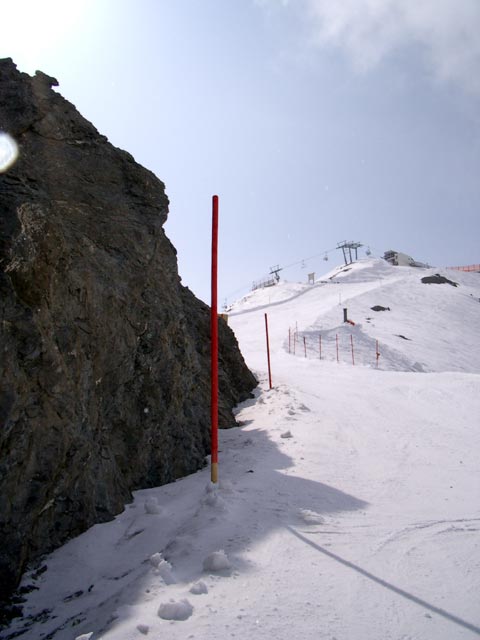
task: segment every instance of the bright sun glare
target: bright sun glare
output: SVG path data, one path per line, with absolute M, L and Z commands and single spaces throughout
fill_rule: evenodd
M 16 0 L 16 2 L 5 2 L 2 6 L 2 31 L 0 39 L 0 58 L 11 57 L 20 69 L 31 74 L 45 64 L 45 57 L 55 53 L 59 54 L 64 44 L 68 44 L 69 39 L 76 28 L 80 19 L 85 12 L 87 5 L 91 5 L 91 0 L 76 0 L 68 2 L 64 0 Z
M 4 172 L 10 168 L 14 163 L 18 156 L 18 147 L 14 139 L 9 135 L 0 131 L 0 173 Z

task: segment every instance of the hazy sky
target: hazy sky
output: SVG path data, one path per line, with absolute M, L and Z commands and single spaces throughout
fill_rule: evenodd
M 182 281 L 207 303 L 210 298 L 211 195 L 220 196 L 220 300 L 237 298 L 274 265 L 297 265 L 284 270 L 285 279 L 306 279 L 308 272 L 321 273 L 343 260 L 336 243 L 347 239 L 361 242 L 376 255 L 393 248 L 436 266 L 480 263 L 480 0 L 57 0 L 1 0 L 0 57 L 12 57 L 20 70 L 33 74 L 37 68 L 59 79 L 59 91 L 115 145 L 126 150 L 165 182 L 171 208 L 165 231 L 177 249 Z

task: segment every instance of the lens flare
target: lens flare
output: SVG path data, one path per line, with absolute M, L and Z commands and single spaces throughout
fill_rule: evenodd
M 18 146 L 14 139 L 8 134 L 0 131 L 0 173 L 7 171 L 10 167 L 14 164 L 18 157 Z

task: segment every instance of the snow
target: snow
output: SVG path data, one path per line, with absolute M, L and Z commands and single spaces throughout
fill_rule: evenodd
M 157 552 L 150 557 L 150 562 L 153 566 L 155 568 L 154 573 L 162 578 L 166 585 L 172 584 L 176 583 L 172 573 L 172 565 L 163 558 L 162 554 Z
M 161 604 L 158 610 L 158 616 L 165 620 L 170 620 L 183 621 L 188 619 L 193 614 L 193 607 L 186 598 L 178 602 L 171 601 L 171 602 Z
M 333 270 L 314 285 L 286 283 L 254 292 L 233 306 L 229 318 L 247 362 L 261 381 L 252 398 L 236 409 L 240 428 L 220 432 L 219 485 L 212 485 L 208 468 L 167 486 L 135 492 L 134 501 L 111 522 L 95 526 L 44 559 L 45 573 L 25 575 L 22 585 L 35 587 L 25 595 L 24 613 L 1 637 L 25 630 L 24 638 L 66 640 L 91 634 L 91 640 L 130 640 L 143 637 L 214 639 L 218 638 L 376 640 L 454 640 L 480 636 L 480 428 L 480 346 L 478 338 L 480 274 L 391 266 L 380 260 L 367 260 Z M 264 313 L 268 313 L 273 389 L 268 386 Z M 423 284 L 420 278 L 438 273 L 459 284 Z M 296 335 L 295 354 L 288 352 L 288 331 Z M 343 308 L 347 308 L 354 325 L 343 323 Z M 391 310 L 373 312 L 376 304 Z M 336 335 L 339 341 L 339 363 L 336 359 Z M 319 334 L 322 338 L 322 359 L 319 352 Z M 376 363 L 376 340 L 381 355 Z
M 211 571 L 216 572 L 230 569 L 231 565 L 229 560 L 224 550 L 220 550 L 214 552 L 210 554 L 204 559 L 203 564 L 203 569 L 206 571 Z
M 208 593 L 208 589 L 206 585 L 203 581 L 198 581 L 192 585 L 190 589 L 190 593 L 197 595 L 207 594 Z
M 160 507 L 159 507 L 157 498 L 154 496 L 148 496 L 144 504 L 145 512 L 148 514 L 159 514 L 160 512 Z

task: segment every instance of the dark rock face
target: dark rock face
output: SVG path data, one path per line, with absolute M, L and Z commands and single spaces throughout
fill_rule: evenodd
M 20 147 L 19 159 L 0 179 L 0 597 L 5 598 L 15 587 L 27 563 L 91 526 L 121 511 L 134 489 L 166 483 L 202 467 L 210 446 L 209 309 L 179 282 L 175 250 L 161 228 L 169 211 L 163 183 L 125 152 L 115 148 L 60 95 L 50 88 L 57 81 L 39 72 L 33 77 L 18 72 L 11 59 L 0 60 L 0 129 L 12 135 Z M 235 424 L 231 408 L 248 396 L 256 381 L 245 365 L 232 331 L 220 320 L 220 427 Z

